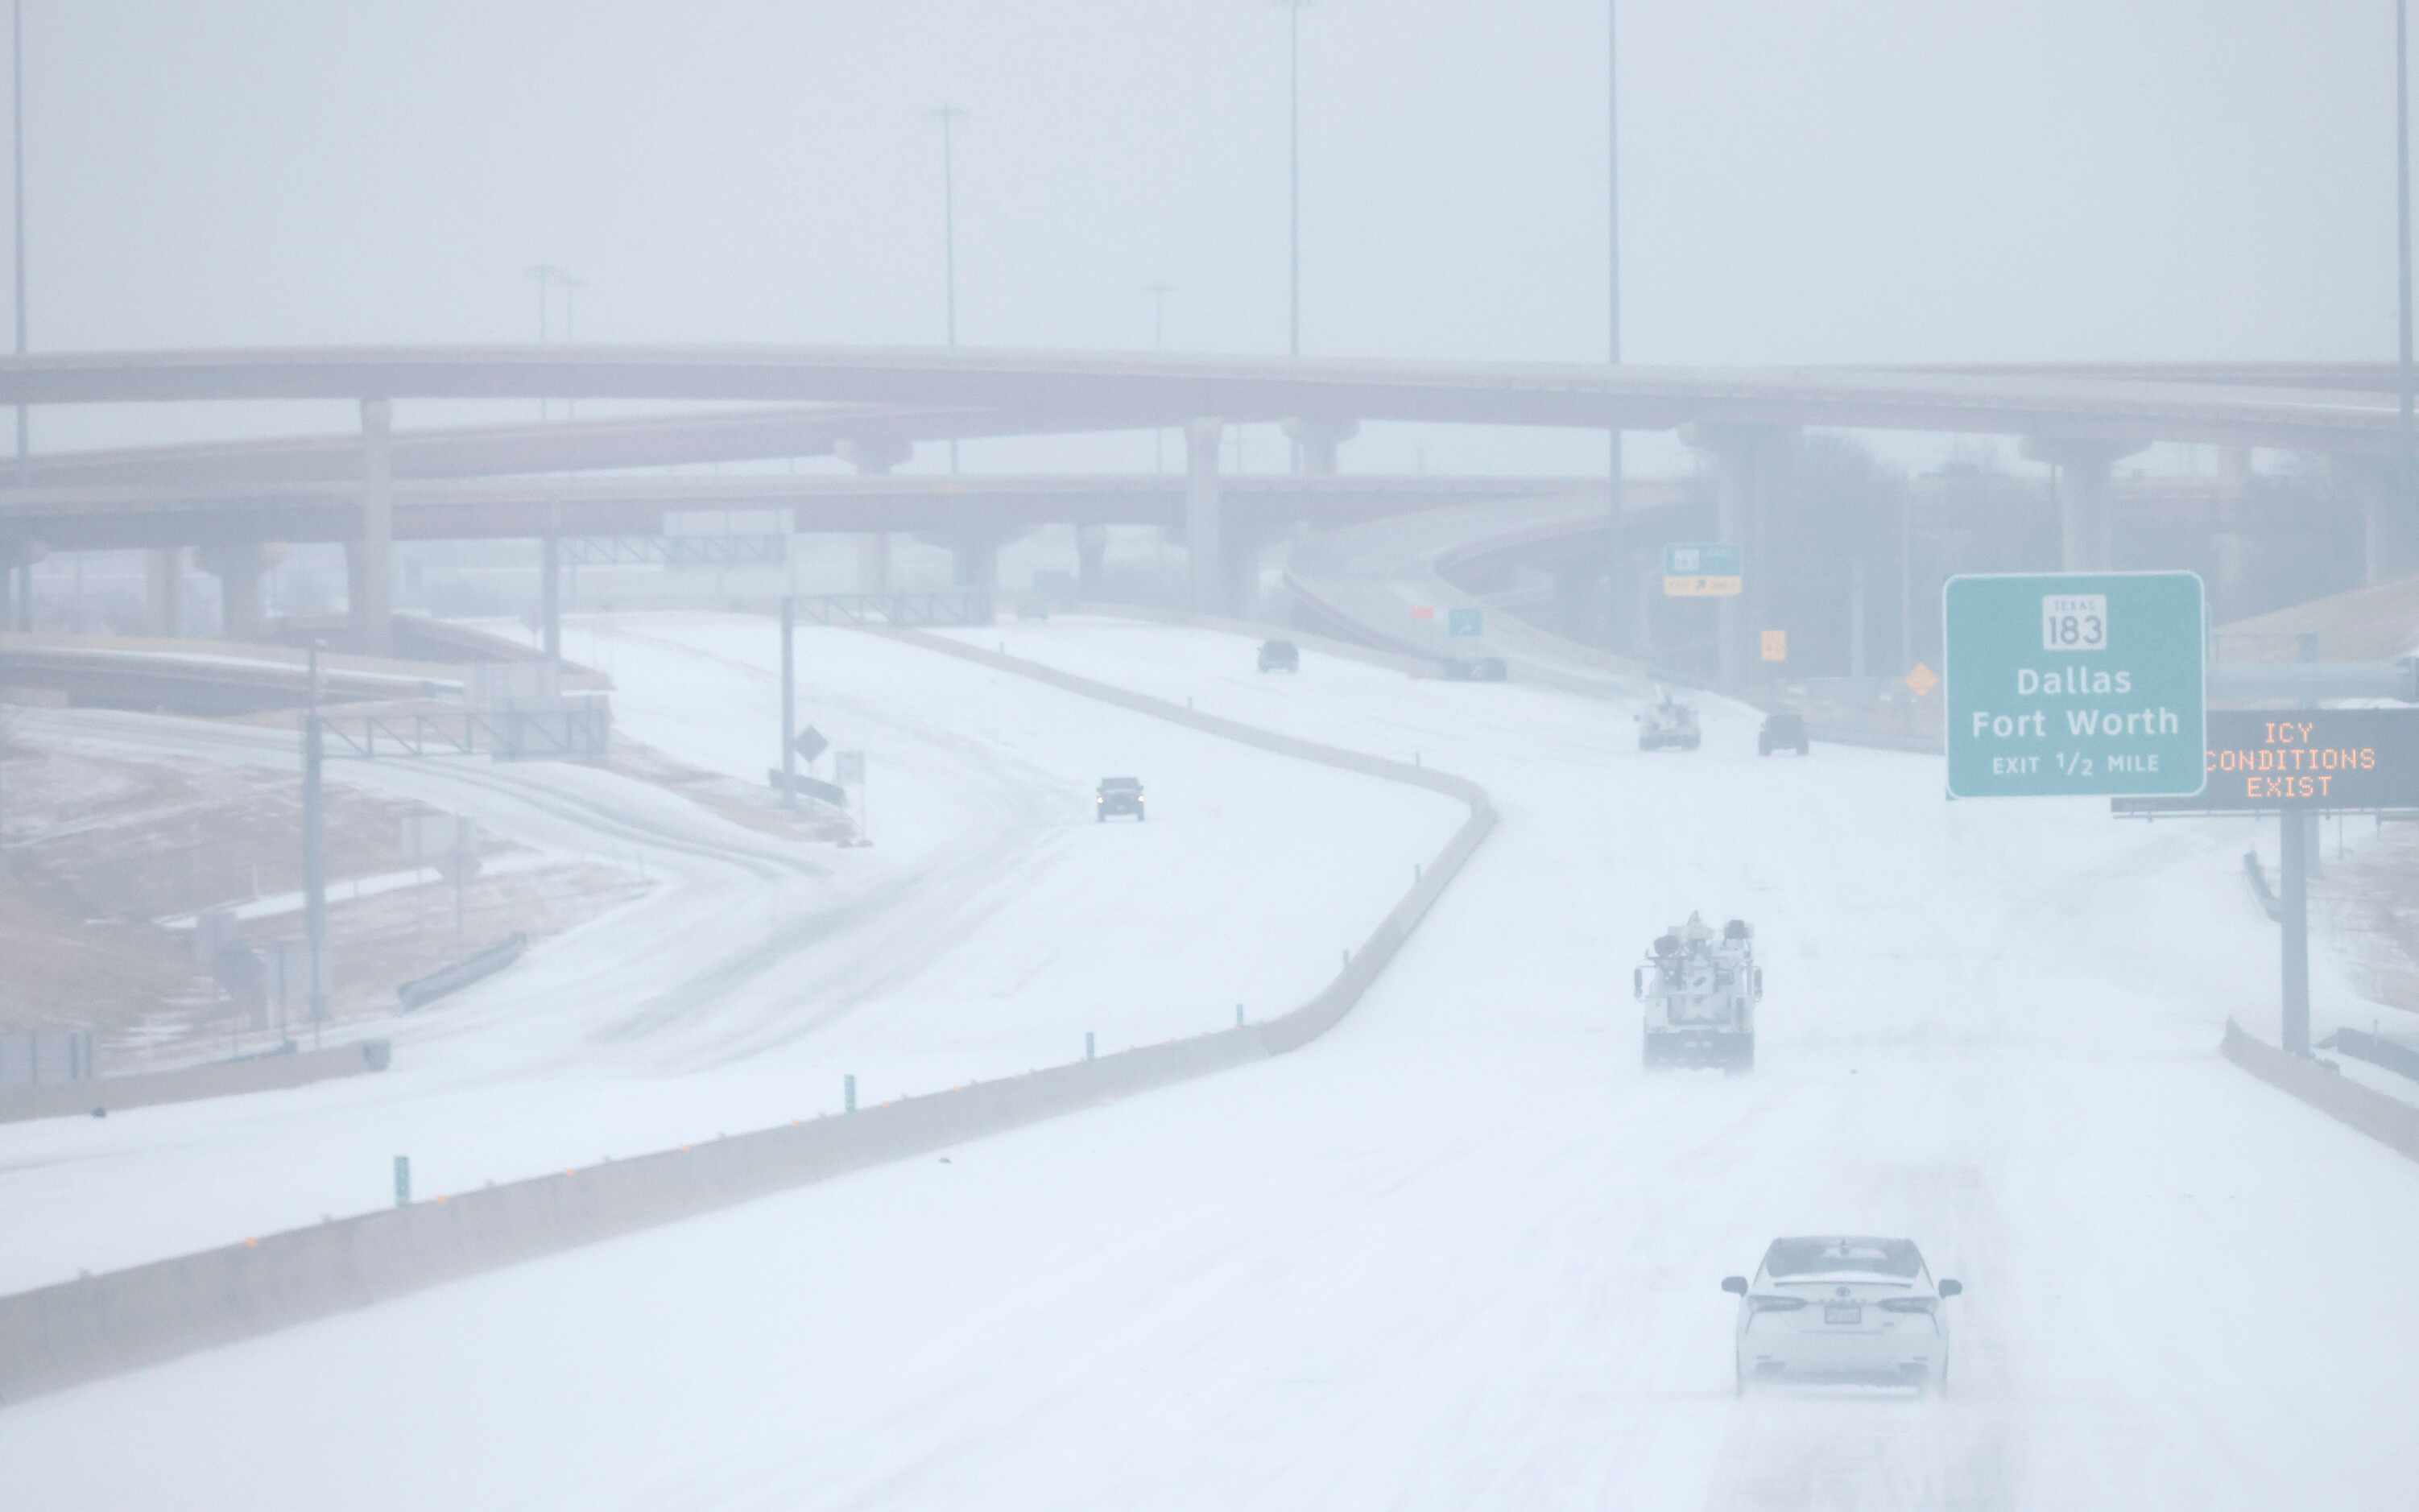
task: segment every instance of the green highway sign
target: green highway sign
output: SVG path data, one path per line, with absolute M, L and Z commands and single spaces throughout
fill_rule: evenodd
M 1483 611 L 1475 608 L 1457 608 L 1448 610 L 1449 635 L 1456 637 L 1477 637 L 1483 634 Z
M 2189 572 L 1958 575 L 1943 585 L 1947 781 L 1949 796 L 2192 796 L 2202 791 L 2205 776 L 2204 591 L 2199 575 Z
M 1733 543 L 1668 544 L 1664 549 L 1664 589 L 1667 596 L 1735 596 L 1742 593 L 1743 576 L 1740 548 Z

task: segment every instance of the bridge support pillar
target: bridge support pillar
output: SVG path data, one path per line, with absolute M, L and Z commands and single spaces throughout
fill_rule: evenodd
M 1862 678 L 1868 674 L 1868 639 L 1869 571 L 1866 558 L 1860 551 L 1850 559 L 1849 610 L 1849 676 Z
M 548 534 L 540 540 L 540 595 L 539 617 L 543 653 L 547 660 L 559 662 L 562 656 L 562 571 L 560 537 Z
M 33 564 L 46 554 L 41 543 L 29 541 L 0 542 L 0 629 L 31 630 L 33 623 Z
M 1795 428 L 1781 426 L 1717 426 L 1691 424 L 1682 432 L 1685 442 L 1711 455 L 1716 462 L 1718 536 L 1741 550 L 1743 594 L 1717 599 L 1717 658 L 1719 680 L 1727 687 L 1738 687 L 1759 661 L 1754 639 L 1760 629 L 1780 627 L 1769 623 L 1776 598 L 1770 586 L 1778 566 L 1765 549 L 1769 519 L 1786 487 L 1798 436 Z
M 952 579 L 954 585 L 963 588 L 979 588 L 995 592 L 998 586 L 1001 536 L 987 531 L 969 531 L 951 539 Z
M 888 475 L 896 466 L 912 458 L 914 442 L 893 433 L 877 431 L 840 439 L 835 445 L 835 454 L 863 475 Z M 892 587 L 892 538 L 888 532 L 871 532 L 858 537 L 858 592 L 865 594 L 884 594 Z
M 1359 430 L 1358 421 L 1298 417 L 1283 422 L 1283 430 L 1293 440 L 1299 471 L 1303 475 L 1333 476 L 1337 472 L 1341 444 L 1354 438 Z
M 369 397 L 361 402 L 362 436 L 362 532 L 351 612 L 361 645 L 370 655 L 387 655 L 393 648 L 392 610 L 393 572 L 393 526 L 392 400 Z
M 2023 455 L 2055 467 L 2059 524 L 2061 570 L 2069 572 L 2108 571 L 2114 564 L 2111 475 L 2115 461 L 2142 448 L 2140 442 L 2036 437 L 2023 442 Z
M 268 559 L 267 548 L 257 543 L 205 547 L 197 552 L 198 564 L 221 581 L 222 632 L 226 639 L 242 640 L 256 640 L 263 634 L 265 610 L 263 587 Z
M 1077 594 L 1080 599 L 1088 602 L 1097 600 L 1102 589 L 1107 532 L 1106 525 L 1094 523 L 1075 525 Z
M 1223 524 L 1220 565 L 1221 614 L 1247 618 L 1257 615 L 1260 596 L 1260 566 L 1265 538 L 1263 532 L 1228 520 Z
M 172 638 L 181 634 L 181 594 L 182 548 L 148 548 L 145 553 L 146 606 L 145 630 L 150 635 Z
M 1228 611 L 1225 596 L 1229 567 L 1225 555 L 1219 458 L 1225 425 L 1223 420 L 1203 417 L 1185 425 L 1188 465 L 1183 517 L 1194 609 L 1204 614 L 1223 614 Z
M 1652 669 L 1656 650 L 1654 632 L 1655 605 L 1662 596 L 1662 563 L 1659 551 L 1651 549 L 1630 551 L 1626 562 L 1617 563 L 1616 571 L 1626 571 L 1632 587 L 1627 612 L 1634 618 L 1630 653 L 1641 664 Z
M 1553 568 L 1554 623 L 1564 635 L 1585 643 L 1595 641 L 1598 619 L 1598 594 L 1603 575 L 1601 563 L 1593 560 L 1574 559 L 1562 562 Z
M 2409 477 L 2398 460 L 2338 455 L 2331 460 L 2331 472 L 2344 490 L 2358 499 L 2362 510 L 2364 582 L 2374 584 L 2419 573 L 2419 480 Z

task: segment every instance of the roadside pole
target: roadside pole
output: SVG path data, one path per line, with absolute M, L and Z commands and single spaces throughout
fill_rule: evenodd
M 782 803 L 786 810 L 794 810 L 797 805 L 795 792 L 795 700 L 794 656 L 795 597 L 786 594 L 781 601 L 781 722 Z
M 326 908 L 323 847 L 322 741 L 319 714 L 319 645 L 315 640 L 308 652 L 309 698 L 305 718 L 303 809 L 305 914 L 309 961 L 308 1006 L 313 1026 L 314 1048 L 319 1048 L 326 1013 L 326 986 L 323 968 L 326 925 Z
M 2282 1005 L 2281 1047 L 2288 1054 L 2306 1057 L 2310 1051 L 2308 950 L 2307 946 L 2307 825 L 2305 812 L 2288 808 L 2280 813 L 2280 843 L 2282 956 Z
M 2302 689 L 2308 707 L 2218 710 L 2209 714 L 2204 765 L 2210 775 L 2203 794 L 2184 798 L 2119 799 L 2111 808 L 2119 817 L 2276 815 L 2280 862 L 2273 914 L 2281 933 L 2280 1049 L 2304 1058 L 2312 1053 L 2308 921 L 2309 881 L 2317 856 L 2316 819 L 2326 813 L 2419 814 L 2419 707 L 2321 707 L 2322 699 L 2368 697 L 2387 670 L 2345 664 L 2317 671 Z

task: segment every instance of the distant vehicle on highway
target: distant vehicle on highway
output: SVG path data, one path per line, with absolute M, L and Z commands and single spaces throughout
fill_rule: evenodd
M 1915 1242 L 1905 1238 L 1825 1237 L 1776 1238 L 1751 1278 L 1733 1275 L 1722 1279 L 1722 1289 L 1741 1298 L 1734 1333 L 1734 1390 L 1743 1396 L 1750 1384 L 1768 1382 L 1857 1382 L 1912 1386 L 1920 1396 L 1944 1391 L 1949 1362 L 1950 1336 L 1942 1304 L 1964 1289 L 1953 1279 L 1934 1281 Z
M 1129 777 L 1109 777 L 1101 779 L 1096 792 L 1096 821 L 1102 822 L 1115 814 L 1130 814 L 1139 822 L 1147 819 L 1144 788 L 1139 779 Z
M 1802 757 L 1810 753 L 1809 734 L 1803 715 L 1789 711 L 1779 711 L 1767 715 L 1759 733 L 1758 744 L 1760 756 L 1767 756 L 1777 750 L 1794 750 Z
M 1442 665 L 1445 679 L 1458 681 L 1508 682 L 1508 665 L 1503 657 L 1496 656 L 1446 657 Z
M 1262 672 L 1276 671 L 1298 672 L 1300 669 L 1300 654 L 1298 646 L 1294 642 L 1285 640 L 1269 640 L 1260 644 L 1257 656 L 1257 669 Z
M 1637 717 L 1639 725 L 1639 750 L 1645 751 L 1672 748 L 1693 750 L 1699 748 L 1703 736 L 1694 706 L 1675 699 L 1667 691 L 1662 691 L 1656 703 L 1640 712 Z

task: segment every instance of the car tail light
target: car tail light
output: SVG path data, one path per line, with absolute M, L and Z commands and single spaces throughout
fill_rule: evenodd
M 1878 1304 L 1882 1310 L 1899 1313 L 1914 1313 L 1932 1314 L 1935 1309 L 1935 1303 L 1934 1299 L 1927 1297 L 1884 1299 Z
M 1751 1296 L 1749 1301 L 1750 1314 L 1800 1310 L 1807 1305 L 1804 1299 L 1793 1297 L 1766 1296 Z

